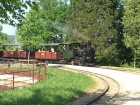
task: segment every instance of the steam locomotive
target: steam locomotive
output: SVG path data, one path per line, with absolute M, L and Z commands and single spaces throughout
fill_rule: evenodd
M 87 43 L 81 42 L 83 43 L 72 43 L 66 44 L 66 50 L 63 50 L 63 62 L 66 63 L 71 63 L 73 65 L 79 65 L 90 66 L 94 66 L 95 64 L 95 52 L 93 48 L 92 46 L 91 48 L 91 43 L 89 40 Z
M 30 52 L 30 57 L 39 61 L 46 62 L 55 62 L 65 64 L 79 65 L 88 66 L 94 66 L 95 64 L 95 52 L 92 46 L 91 45 L 91 41 L 86 42 L 88 43 L 81 42 L 83 43 L 55 43 L 43 44 L 39 44 L 40 47 L 45 47 L 46 49 L 44 50 L 32 52 Z M 15 59 L 27 59 L 29 54 L 29 52 L 25 51 L 9 51 L 5 50 L 4 49 L 2 58 Z M 57 49 L 59 48 L 60 50 Z

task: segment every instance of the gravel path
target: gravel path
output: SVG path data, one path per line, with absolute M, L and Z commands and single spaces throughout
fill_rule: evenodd
M 113 70 L 100 68 L 90 67 L 75 66 L 69 65 L 62 65 L 60 66 L 76 69 L 88 71 L 99 74 L 107 76 L 114 79 L 118 82 L 119 82 L 120 86 L 120 90 L 116 97 L 111 100 L 110 101 L 110 105 L 140 105 L 140 82 L 139 84 L 140 79 L 140 75 L 128 73 L 128 72 L 117 71 Z M 48 65 L 51 66 L 51 64 Z M 58 66 L 57 64 L 56 66 Z

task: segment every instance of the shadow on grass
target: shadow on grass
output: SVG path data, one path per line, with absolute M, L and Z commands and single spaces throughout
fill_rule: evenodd
M 26 94 L 27 94 L 29 93 L 24 93 L 25 95 L 25 97 L 23 96 L 21 96 L 21 97 L 17 95 L 18 96 L 12 94 L 12 91 L 11 94 L 9 90 L 9 95 L 12 95 L 8 97 L 4 97 L 0 96 L 0 105 L 64 105 L 69 102 L 75 99 L 75 97 L 71 95 L 67 96 L 62 93 L 61 95 L 59 92 L 59 94 L 55 92 L 57 90 L 55 89 L 54 93 L 53 91 L 54 89 L 53 88 L 49 89 L 47 89 L 51 92 L 49 93 L 50 92 L 43 93 L 42 91 L 43 87 L 42 89 L 37 89 L 31 90 L 33 94 L 29 97 L 26 97 Z M 70 92 L 70 94 L 76 93 L 77 94 L 82 94 L 83 92 L 78 90 L 70 89 L 72 88 L 68 88 L 66 89 L 65 87 L 64 91 L 66 92 Z M 58 90 L 61 89 L 62 89 L 64 88 L 60 88 L 59 86 Z M 21 89 L 21 91 L 24 91 L 24 89 Z M 18 91 L 19 93 L 19 90 Z

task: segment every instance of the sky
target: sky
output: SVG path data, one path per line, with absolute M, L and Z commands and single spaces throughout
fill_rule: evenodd
M 2 32 L 7 34 L 10 35 L 16 35 L 16 27 L 14 27 L 10 25 L 2 25 L 3 29 Z

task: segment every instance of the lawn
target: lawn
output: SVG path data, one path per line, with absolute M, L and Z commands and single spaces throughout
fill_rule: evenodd
M 114 70 L 123 71 L 131 72 L 140 73 L 140 68 L 136 68 L 128 67 L 130 68 L 126 67 L 128 68 L 124 67 L 119 67 L 107 66 L 101 66 L 101 68 L 110 69 Z
M 28 87 L 20 88 L 4 92 L 0 92 L 0 105 L 64 105 L 69 102 L 77 98 L 81 95 L 85 93 L 83 92 L 95 86 L 95 83 L 92 78 L 80 73 L 75 73 L 68 71 L 57 69 L 59 68 L 48 67 L 47 70 L 47 75 L 46 79 L 33 85 Z

